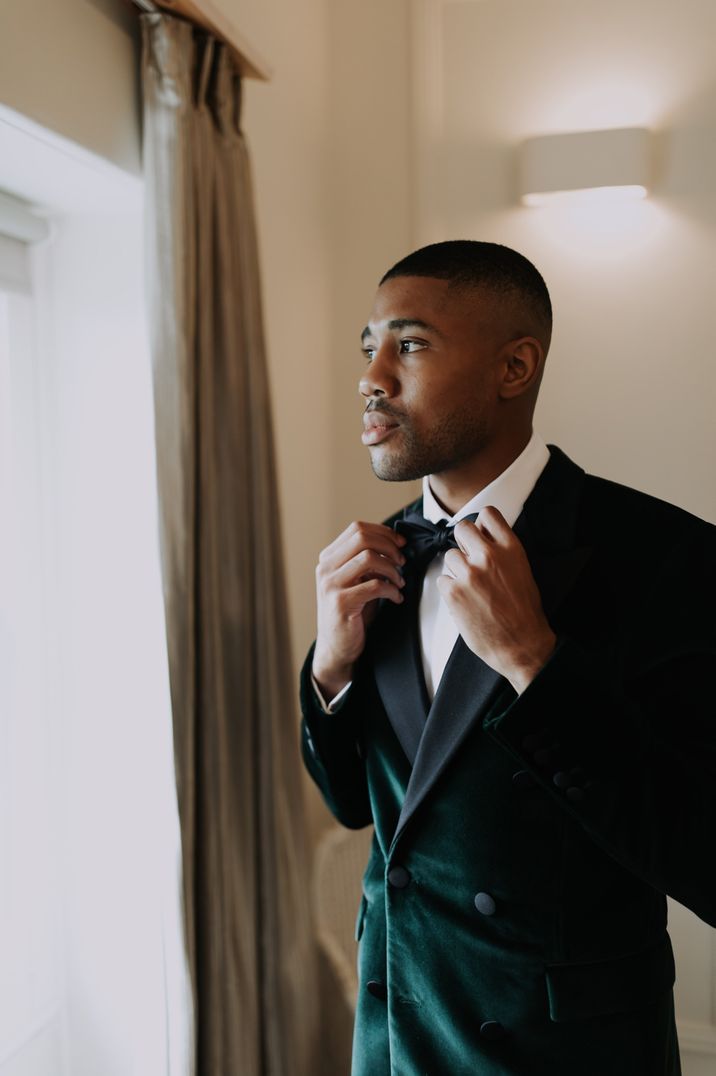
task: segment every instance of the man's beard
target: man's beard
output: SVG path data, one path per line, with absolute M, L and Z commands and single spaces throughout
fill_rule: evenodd
M 379 450 L 371 454 L 371 467 L 377 478 L 387 481 L 409 481 L 451 470 L 478 454 L 489 442 L 489 428 L 484 418 L 473 415 L 453 415 L 442 426 L 419 440 L 408 425 L 400 424 L 398 433 L 389 439 L 383 452 L 381 444 L 375 447 Z M 391 444 L 397 436 L 401 439 L 400 448 Z

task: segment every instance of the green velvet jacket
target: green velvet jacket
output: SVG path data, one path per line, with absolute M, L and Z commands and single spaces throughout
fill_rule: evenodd
M 716 882 L 712 858 L 716 812 L 716 731 L 713 700 L 716 669 L 716 528 L 664 502 L 585 473 L 552 445 L 550 460 L 514 527 L 528 553 L 558 645 L 547 665 L 520 696 L 458 639 L 431 706 L 420 667 L 416 600 L 381 605 L 351 687 L 336 714 L 323 713 L 310 683 L 310 653 L 301 675 L 302 749 L 305 763 L 334 816 L 347 827 L 375 826 L 356 923 L 360 985 L 353 1045 L 352 1076 L 675 1076 L 680 1070 L 673 1011 L 674 962 L 666 926 L 666 893 L 716 926 Z

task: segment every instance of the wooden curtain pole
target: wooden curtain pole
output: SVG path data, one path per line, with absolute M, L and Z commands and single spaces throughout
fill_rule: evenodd
M 268 64 L 222 12 L 213 0 L 133 0 L 136 6 L 145 11 L 165 11 L 188 21 L 208 31 L 228 46 L 243 77 L 266 81 L 271 78 L 272 72 Z

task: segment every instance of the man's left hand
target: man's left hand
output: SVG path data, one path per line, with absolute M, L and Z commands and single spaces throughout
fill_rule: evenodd
M 557 639 L 545 616 L 540 595 L 523 546 L 497 508 L 490 506 L 481 510 L 477 521 L 459 521 L 454 532 L 459 548 L 449 550 L 444 557 L 445 574 L 440 576 L 436 583 L 466 645 L 487 664 L 508 679 L 520 695 L 552 655 Z

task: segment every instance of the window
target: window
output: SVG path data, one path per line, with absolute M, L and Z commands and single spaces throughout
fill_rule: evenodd
M 181 923 L 180 851 L 157 533 L 151 382 L 142 282 L 143 230 L 140 182 L 66 144 L 58 153 L 56 135 L 44 142 L 35 128 L 32 140 L 34 199 L 40 177 L 47 180 L 42 204 L 52 225 L 31 243 L 0 234 L 0 775 L 0 1076 L 127 1076 L 184 1076 L 190 1069 L 192 1019 Z M 0 233 L 3 220 L 9 201 L 0 195 Z M 47 157 L 41 170 L 36 166 L 40 143 Z M 71 191 L 71 203 L 63 204 L 60 189 Z M 14 173 L 23 148 L 14 146 Z
M 0 530 L 0 802 L 0 862 L 2 866 L 0 904 L 0 1073 L 20 1055 L 31 1058 L 37 1071 L 54 1071 L 53 1062 L 61 1052 L 61 973 L 58 949 L 57 790 L 53 745 L 46 624 L 48 598 L 44 573 L 42 469 L 40 463 L 41 424 L 37 360 L 28 254 L 22 242 L 0 236 L 0 499 L 2 523 Z

